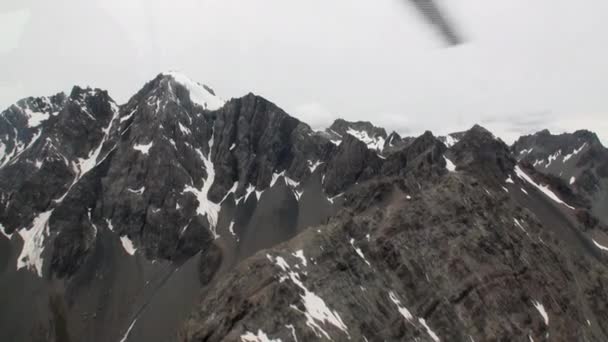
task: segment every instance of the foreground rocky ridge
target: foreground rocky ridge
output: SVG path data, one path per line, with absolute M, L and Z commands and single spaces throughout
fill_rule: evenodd
M 590 133 L 545 137 L 523 137 L 510 148 L 481 126 L 439 138 L 428 132 L 418 137 L 402 137 L 366 122 L 337 121 L 326 131 L 316 132 L 269 101 L 253 94 L 224 102 L 213 90 L 176 73 L 164 73 L 148 83 L 125 104 L 118 107 L 105 91 L 75 87 L 71 94 L 21 101 L 0 115 L 0 231 L 0 291 L 3 305 L 0 311 L 0 337 L 4 340 L 164 341 L 169 340 L 241 341 L 290 340 L 496 340 L 500 339 L 603 340 L 608 336 L 607 250 L 608 232 L 602 210 L 608 202 L 602 197 L 605 149 Z M 555 152 L 586 144 L 561 159 L 564 166 L 576 158 L 576 168 L 557 168 Z M 536 160 L 548 159 L 553 164 L 545 171 Z

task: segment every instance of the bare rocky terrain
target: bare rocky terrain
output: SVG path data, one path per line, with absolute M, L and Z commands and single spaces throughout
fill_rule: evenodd
M 75 87 L 70 93 L 22 100 L 0 113 L 0 340 L 5 341 L 591 341 L 608 341 L 608 152 L 591 131 L 554 135 L 545 130 L 519 139 L 511 147 L 481 126 L 439 138 L 428 132 L 416 137 L 404 137 L 369 123 L 338 120 L 325 131 L 315 131 L 265 98 L 252 94 L 225 101 L 207 86 L 176 73 L 163 73 L 150 81 L 126 103 L 119 106 L 105 90 Z

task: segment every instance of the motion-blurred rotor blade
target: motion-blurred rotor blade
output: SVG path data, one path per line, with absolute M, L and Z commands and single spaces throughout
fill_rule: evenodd
M 435 0 L 409 0 L 414 4 L 419 11 L 438 31 L 449 45 L 457 45 L 463 42 L 461 38 L 457 33 L 453 25 L 439 8 Z

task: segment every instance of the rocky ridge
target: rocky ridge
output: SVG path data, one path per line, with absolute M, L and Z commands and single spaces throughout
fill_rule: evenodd
M 481 126 L 439 138 L 428 132 L 418 137 L 402 137 L 366 122 L 336 121 L 326 132 L 316 132 L 266 99 L 253 94 L 224 101 L 210 88 L 173 71 L 156 76 L 125 104 L 118 106 L 105 91 L 75 87 L 69 95 L 24 99 L 0 114 L 0 284 L 3 305 L 0 311 L 1 340 L 186 341 L 430 340 L 604 340 L 608 335 L 607 255 L 608 231 L 602 211 L 608 201 L 601 199 L 605 149 L 589 131 L 556 137 L 544 131 L 508 146 Z

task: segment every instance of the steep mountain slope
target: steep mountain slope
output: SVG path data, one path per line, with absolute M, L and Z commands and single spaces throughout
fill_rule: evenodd
M 594 133 L 584 130 L 556 135 L 551 134 L 547 129 L 535 134 L 522 137 L 516 141 L 512 147 L 513 152 L 519 160 L 529 163 L 539 172 L 559 178 L 571 188 L 574 193 L 584 198 L 588 201 L 594 215 L 601 219 L 604 223 L 608 223 L 608 150 L 601 143 Z
M 182 329 L 181 338 L 187 341 L 241 340 L 245 341 L 376 340 L 466 341 L 475 340 L 604 340 L 608 334 L 606 303 L 607 254 L 583 235 L 572 209 L 548 196 L 550 190 L 541 190 L 527 173 L 521 169 L 509 155 L 507 146 L 477 125 L 449 150 L 428 132 L 403 151 L 411 158 L 401 157 L 403 168 L 386 168 L 391 171 L 353 188 L 344 195 L 344 207 L 324 225 L 308 230 L 280 246 L 256 254 L 204 293 L 197 310 Z M 455 168 L 446 169 L 450 161 L 444 154 L 457 156 Z M 482 173 L 476 168 L 489 167 L 494 163 L 494 172 Z
M 487 340 L 498 339 L 605 340 L 608 335 L 607 246 L 605 225 L 595 219 L 586 194 L 537 171 L 523 160 L 518 164 L 508 147 L 481 126 L 451 136 L 450 143 L 427 132 L 417 138 L 403 138 L 367 122 L 336 121 L 328 131 L 316 132 L 269 101 L 253 94 L 224 101 L 210 88 L 172 71 L 153 78 L 124 105 L 118 106 L 104 90 L 74 88 L 70 95 L 23 99 L 0 115 L 0 341 L 153 341 L 182 340 L 231 341 L 300 340 Z M 599 163 L 594 154 L 589 163 Z

